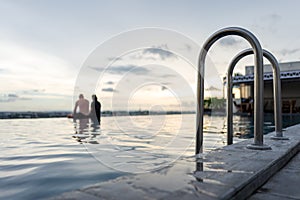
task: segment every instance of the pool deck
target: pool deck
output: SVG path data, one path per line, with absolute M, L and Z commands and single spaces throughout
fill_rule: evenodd
M 246 148 L 247 145 L 252 143 L 254 139 L 249 139 L 238 143 L 211 151 L 198 160 L 193 157 L 185 157 L 180 159 L 166 168 L 153 172 L 148 173 L 124 176 L 108 181 L 97 184 L 73 191 L 65 193 L 52 199 L 58 200 L 65 199 L 87 199 L 91 200 L 102 199 L 178 199 L 205 199 L 209 200 L 226 199 L 246 199 L 250 197 L 250 200 L 263 199 L 300 199 L 298 186 L 300 185 L 300 153 L 300 124 L 287 128 L 284 133 L 290 140 L 271 140 L 270 137 L 275 134 L 273 133 L 264 136 L 264 143 L 271 146 L 272 150 L 251 150 Z
M 267 199 L 278 200 L 286 199 L 295 200 L 299 200 L 300 198 L 300 192 L 299 188 L 300 182 L 300 153 L 298 153 L 287 165 L 278 172 L 265 184 L 254 193 L 249 199 L 250 200 L 263 200 Z

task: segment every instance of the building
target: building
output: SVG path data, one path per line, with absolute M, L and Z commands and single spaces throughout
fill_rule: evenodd
M 281 76 L 282 106 L 283 113 L 300 113 L 300 61 L 295 62 L 279 63 L 280 66 Z M 238 75 L 233 77 L 233 83 L 235 98 L 236 100 L 240 100 L 241 104 L 240 105 L 241 111 L 245 111 L 246 107 L 252 109 L 253 109 L 253 105 L 249 105 L 249 99 L 254 98 L 254 66 L 245 66 L 245 75 Z M 273 102 L 273 77 L 272 68 L 270 64 L 264 66 L 264 112 L 273 112 L 274 108 Z

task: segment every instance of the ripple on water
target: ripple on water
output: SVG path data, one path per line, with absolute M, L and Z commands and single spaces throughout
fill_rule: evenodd
M 0 135 L 2 139 L 0 143 L 0 150 L 2 154 L 0 158 L 0 199 L 38 199 L 52 196 L 91 184 L 115 178 L 127 174 L 125 169 L 133 169 L 139 171 L 150 171 L 170 164 L 182 154 L 185 158 L 193 157 L 194 152 L 195 128 L 195 115 L 187 115 L 183 122 L 179 123 L 183 118 L 179 115 L 172 115 L 168 116 L 135 116 L 131 118 L 137 127 L 119 127 L 128 124 L 127 117 L 119 117 L 116 125 L 114 117 L 103 117 L 101 128 L 93 127 L 89 124 L 80 131 L 80 123 L 74 129 L 74 125 L 70 120 L 61 118 L 43 119 L 26 119 L 0 120 Z M 226 118 L 217 116 L 205 116 L 204 150 L 208 151 L 226 144 Z M 253 119 L 246 117 L 234 116 L 234 133 L 240 137 L 251 137 L 253 128 Z M 266 126 L 265 131 L 269 131 L 275 127 L 271 116 L 266 116 Z M 291 117 L 284 120 L 290 124 Z M 124 169 L 119 172 L 113 169 Z M 156 127 L 154 122 L 159 122 Z M 238 142 L 238 137 L 233 139 Z

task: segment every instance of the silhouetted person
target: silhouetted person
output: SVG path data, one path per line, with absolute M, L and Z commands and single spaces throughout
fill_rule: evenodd
M 91 104 L 91 110 L 90 115 L 91 119 L 94 124 L 100 124 L 101 120 L 101 105 L 99 101 L 98 102 L 97 97 L 94 93 L 94 95 L 92 95 L 92 100 L 93 100 Z
M 79 96 L 79 100 L 76 101 L 73 113 L 73 118 L 74 120 L 79 119 L 81 119 L 88 118 L 89 112 L 89 101 L 84 98 L 83 94 L 80 94 Z M 79 112 L 77 113 L 76 114 L 77 108 L 79 108 Z

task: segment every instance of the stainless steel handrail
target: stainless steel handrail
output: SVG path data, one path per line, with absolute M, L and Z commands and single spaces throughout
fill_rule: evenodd
M 254 149 L 269 149 L 271 148 L 263 144 L 263 108 L 263 95 L 264 91 L 263 82 L 263 53 L 262 48 L 258 40 L 252 33 L 245 29 L 237 27 L 229 27 L 220 30 L 211 35 L 206 41 L 203 46 L 200 52 L 199 58 L 198 69 L 197 98 L 197 121 L 196 146 L 195 153 L 198 154 L 203 152 L 203 124 L 204 102 L 204 81 L 205 63 L 205 59 L 208 51 L 213 44 L 214 43 L 221 38 L 230 35 L 234 35 L 242 37 L 248 41 L 252 47 L 254 52 L 255 57 L 255 61 L 254 63 L 255 67 L 254 82 L 255 87 L 254 96 L 255 101 L 254 104 L 254 144 L 247 147 Z
M 263 56 L 267 59 L 268 59 L 271 64 L 273 71 L 273 80 L 274 102 L 274 110 L 275 132 L 275 136 L 270 137 L 273 139 L 284 140 L 289 139 L 285 137 L 283 137 L 282 128 L 282 121 L 281 98 L 281 87 L 280 70 L 279 65 L 276 58 L 268 51 L 267 50 L 263 50 Z M 232 91 L 233 84 L 232 77 L 233 71 L 237 63 L 244 57 L 250 55 L 254 53 L 252 49 L 246 49 L 234 57 L 229 66 L 227 73 L 227 143 L 228 145 L 232 144 L 233 136 L 233 107 L 232 109 L 233 104 Z

